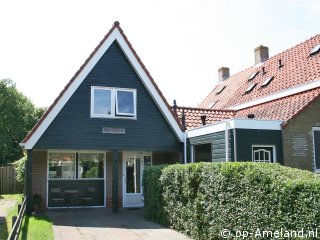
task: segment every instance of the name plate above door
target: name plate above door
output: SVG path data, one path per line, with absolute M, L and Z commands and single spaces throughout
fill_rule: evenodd
M 102 129 L 102 133 L 111 134 L 124 134 L 126 133 L 126 129 L 124 128 L 115 128 L 103 127 Z

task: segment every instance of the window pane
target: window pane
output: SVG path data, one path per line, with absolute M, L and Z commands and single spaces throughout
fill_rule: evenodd
M 79 164 L 78 168 L 79 174 L 79 178 L 103 178 L 104 176 L 104 154 L 102 153 L 79 153 Z
M 134 103 L 134 93 L 130 91 L 124 91 L 118 90 L 117 93 L 117 114 L 129 115 L 133 115 L 135 114 Z
M 254 151 L 254 159 L 255 161 L 259 161 L 260 160 L 259 157 L 259 151 Z
M 75 178 L 75 154 L 73 153 L 49 153 L 49 178 L 60 178 L 71 179 Z
M 111 115 L 111 90 L 99 89 L 94 89 L 94 114 Z

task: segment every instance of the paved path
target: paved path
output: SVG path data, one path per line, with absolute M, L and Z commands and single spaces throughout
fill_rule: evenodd
M 8 213 L 11 209 L 12 208 L 16 205 L 16 200 L 8 199 L 0 199 L 0 231 L 1 229 L 3 224 Z
M 111 213 L 110 209 L 100 208 L 95 209 L 83 209 L 51 210 L 47 212 L 48 216 L 53 220 L 53 228 L 55 240 L 98 240 L 102 239 L 119 240 L 184 240 L 191 239 L 171 229 L 165 228 L 162 226 L 153 222 L 147 221 L 143 218 L 143 210 L 130 210 L 124 209 L 119 212 L 121 213 Z

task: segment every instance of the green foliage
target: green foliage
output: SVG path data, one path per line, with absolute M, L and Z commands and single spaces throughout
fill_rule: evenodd
M 144 169 L 143 176 L 144 196 L 145 200 L 144 205 L 144 209 L 145 217 L 150 220 L 156 221 L 166 225 L 167 222 L 166 215 L 163 208 L 162 188 L 159 180 L 163 169 L 167 166 L 165 165 L 157 165 L 153 166 L 149 166 Z
M 54 238 L 53 230 L 52 226 L 53 224 L 51 219 L 44 215 L 34 215 L 32 216 L 25 216 L 24 220 L 23 220 L 21 232 L 19 236 L 19 240 L 25 240 L 29 239 L 36 240 L 53 240 Z
M 16 180 L 21 183 L 24 183 L 25 179 L 25 165 L 27 158 L 27 156 L 23 156 L 22 158 L 14 162 L 13 164 L 15 168 L 16 172 Z
M 144 176 L 146 216 L 151 219 L 174 228 L 191 236 L 195 239 L 220 239 L 219 232 L 224 229 L 229 229 L 233 235 L 230 239 L 235 238 L 236 231 L 247 231 L 255 233 L 257 229 L 274 231 L 282 228 L 286 230 L 313 230 L 320 225 L 320 177 L 310 172 L 284 167 L 278 164 L 236 163 L 198 163 L 183 165 L 172 165 L 161 169 L 160 174 L 158 170 L 153 170 L 151 166 Z M 157 177 L 150 176 L 150 172 L 157 172 Z M 160 181 L 158 180 L 161 173 Z M 161 215 L 157 215 L 160 211 Z
M 11 164 L 14 160 L 19 159 L 23 156 L 22 148 L 18 145 L 35 124 L 45 111 L 45 108 L 35 108 L 35 107 L 30 100 L 17 90 L 15 84 L 10 80 L 0 80 L 0 166 Z

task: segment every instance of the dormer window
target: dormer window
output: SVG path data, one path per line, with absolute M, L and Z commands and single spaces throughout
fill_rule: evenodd
M 226 87 L 227 86 L 223 86 L 220 88 L 219 89 L 216 93 L 217 95 L 223 92 L 223 91 Z
M 313 46 L 315 47 L 311 50 L 310 55 L 311 56 L 315 55 L 320 52 L 320 44 L 319 44 L 315 46 Z
M 261 87 L 265 87 L 271 83 L 271 81 L 275 78 L 273 76 L 268 78 L 262 83 Z
M 97 87 L 95 86 L 91 88 L 91 117 L 96 118 L 136 118 L 136 90 L 134 89 L 110 88 L 106 87 Z
M 254 73 L 248 78 L 248 81 L 252 81 L 259 73 L 259 71 L 258 71 Z
M 249 93 L 256 87 L 257 83 L 255 83 L 251 85 L 246 89 L 245 93 Z
M 218 101 L 214 101 L 208 105 L 209 110 L 210 109 L 214 106 L 215 106 Z

